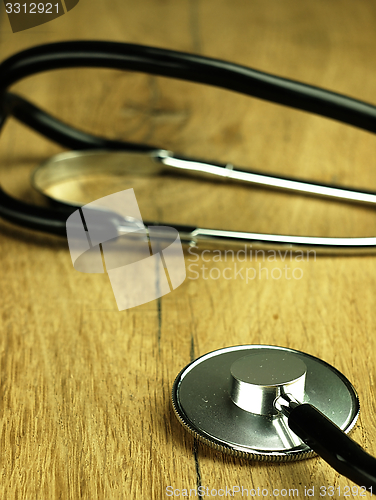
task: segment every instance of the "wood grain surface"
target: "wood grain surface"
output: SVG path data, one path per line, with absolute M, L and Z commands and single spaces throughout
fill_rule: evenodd
M 343 498 L 344 487 L 353 484 L 337 474 L 320 458 L 285 464 L 249 462 L 220 454 L 195 441 L 177 422 L 170 405 L 170 392 L 175 376 L 192 358 L 225 346 L 256 343 L 286 346 L 318 356 L 342 371 L 358 390 L 361 406 L 360 417 L 352 436 L 368 451 L 376 456 L 375 340 L 376 318 L 376 259 L 370 256 L 269 259 L 260 256 L 234 262 L 227 253 L 215 261 L 213 251 L 198 260 L 186 251 L 187 279 L 178 289 L 160 299 L 119 313 L 107 274 L 84 274 L 74 271 L 65 239 L 34 232 L 0 221 L 1 272 L 0 277 L 0 445 L 0 499 L 165 499 L 167 485 L 175 489 L 239 487 L 268 489 L 269 497 L 279 498 L 271 491 L 296 488 L 302 498 L 305 488 L 316 487 L 315 498 L 319 498 L 319 486 L 341 488 L 330 498 Z M 212 159 L 259 170 L 375 190 L 375 139 L 371 134 L 325 119 L 210 87 L 134 73 L 90 69 L 57 71 L 29 78 L 13 86 L 14 90 L 75 126 L 110 137 L 143 142 L 200 158 Z M 37 44 L 61 40 L 96 39 L 141 43 L 217 57 L 341 92 L 375 104 L 376 3 L 371 0 L 313 0 L 143 0 L 81 0 L 73 10 L 52 22 L 14 34 L 1 5 L 0 59 Z M 130 178 L 119 183 L 105 176 L 62 187 L 67 197 L 78 189 L 87 201 L 128 186 L 134 188 L 144 219 L 250 231 L 341 236 L 376 235 L 374 211 L 243 187 L 191 180 Z M 34 200 L 28 175 L 41 161 L 63 150 L 11 119 L 2 132 L 0 150 L 1 186 L 21 199 Z M 248 281 L 235 273 L 240 266 L 256 270 L 255 278 Z

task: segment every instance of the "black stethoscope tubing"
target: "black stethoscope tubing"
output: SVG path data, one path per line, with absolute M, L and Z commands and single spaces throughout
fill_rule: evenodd
M 22 79 L 37 73 L 56 69 L 86 67 L 106 68 L 140 72 L 206 84 L 237 92 L 337 120 L 371 132 L 376 132 L 376 106 L 316 87 L 272 75 L 232 63 L 211 58 L 163 49 L 131 44 L 100 41 L 71 41 L 43 45 L 28 49 L 12 56 L 0 64 L 0 129 L 11 115 L 23 123 L 63 146 L 70 149 L 106 149 L 128 151 L 154 151 L 155 147 L 120 141 L 115 141 L 85 133 L 67 125 L 16 94 L 7 92 L 8 87 Z M 48 209 L 25 203 L 8 195 L 0 187 L 0 216 L 9 221 L 32 229 L 65 236 L 66 232 L 66 219 L 74 209 L 70 206 L 60 202 L 57 209 Z M 115 226 L 119 223 L 114 214 L 113 222 Z M 185 226 L 175 228 L 186 230 Z

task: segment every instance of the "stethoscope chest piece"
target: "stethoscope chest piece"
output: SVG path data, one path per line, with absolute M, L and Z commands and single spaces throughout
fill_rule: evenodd
M 286 412 L 281 411 L 287 403 L 291 406 L 308 403 L 317 409 L 347 434 L 356 422 L 359 411 L 359 403 L 357 395 L 350 382 L 337 370 L 323 361 L 305 353 L 282 347 L 259 345 L 245 345 L 225 348 L 209 353 L 192 362 L 182 370 L 175 380 L 172 393 L 172 401 L 175 414 L 184 427 L 200 440 L 218 450 L 245 458 L 267 461 L 283 461 L 298 460 L 312 456 L 314 452 L 289 427 Z

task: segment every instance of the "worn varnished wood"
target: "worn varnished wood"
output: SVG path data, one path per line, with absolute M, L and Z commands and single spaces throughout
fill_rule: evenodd
M 194 279 L 193 256 L 186 252 L 187 280 L 177 290 L 159 300 L 119 313 L 106 275 L 79 274 L 73 269 L 65 240 L 23 230 L 1 221 L 0 328 L 1 377 L 0 408 L 1 463 L 0 499 L 77 499 L 164 498 L 168 484 L 176 489 L 205 487 L 218 489 L 238 485 L 247 488 L 298 488 L 301 497 L 306 487 L 350 485 L 319 458 L 292 464 L 251 463 L 219 454 L 196 442 L 182 429 L 172 413 L 169 400 L 173 378 L 192 358 L 223 346 L 252 343 L 276 344 L 303 350 L 335 365 L 356 385 L 361 401 L 361 418 L 352 436 L 370 452 L 376 454 L 375 384 L 375 257 L 322 257 L 303 261 L 261 258 L 233 263 L 229 253 L 216 263 L 213 252 L 198 264 L 222 273 L 227 266 L 232 277 L 239 267 L 261 269 L 256 279 L 203 279 Z M 370 134 L 320 118 L 212 88 L 143 75 L 87 70 L 40 75 L 17 84 L 14 89 L 70 122 L 97 133 L 153 144 L 198 157 L 215 159 L 266 171 L 375 189 L 374 159 L 375 138 Z M 14 35 L 3 15 L 0 44 L 1 58 L 35 44 L 66 39 L 107 39 L 149 44 L 223 58 L 288 77 L 329 88 L 375 103 L 374 85 L 375 7 L 374 2 L 267 0 L 147 1 L 142 2 L 82 0 L 74 10 L 51 23 Z M 105 190 L 134 187 L 144 218 L 236 229 L 330 235 L 375 235 L 374 212 L 241 187 L 167 179 L 146 185 L 140 178 L 117 184 L 108 179 L 101 181 Z M 29 172 L 42 160 L 61 150 L 11 120 L 2 133 L 0 152 L 2 185 L 9 191 L 30 200 L 34 198 L 28 186 Z M 79 185 L 88 198 L 101 196 L 96 179 Z M 274 278 L 284 266 L 302 271 L 302 279 Z

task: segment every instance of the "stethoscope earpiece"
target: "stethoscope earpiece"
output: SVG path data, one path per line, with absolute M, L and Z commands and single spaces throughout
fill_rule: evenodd
M 24 78 L 42 72 L 68 68 L 86 67 L 134 71 L 210 85 L 326 117 L 372 132 L 376 132 L 376 106 L 330 91 L 266 73 L 226 61 L 176 51 L 125 43 L 80 40 L 47 44 L 24 50 L 0 63 L 0 129 L 11 116 L 49 139 L 74 152 L 48 160 L 34 176 L 34 185 L 43 192 L 55 181 L 66 179 L 69 172 L 76 174 L 103 169 L 114 172 L 139 171 L 143 173 L 160 172 L 176 173 L 237 182 L 299 194 L 358 203 L 372 207 L 376 205 L 375 192 L 272 175 L 237 167 L 231 164 L 214 163 L 198 159 L 183 157 L 170 151 L 149 145 L 109 139 L 84 132 L 66 124 L 18 95 L 8 91 L 13 84 Z M 375 253 L 376 237 L 322 237 L 259 233 L 180 225 L 173 225 L 180 235 L 181 242 L 188 244 L 251 244 L 255 247 L 293 248 L 299 251 L 312 250 L 325 253 Z M 30 229 L 66 236 L 66 220 L 74 211 L 72 205 L 56 199 L 52 207 L 46 208 L 22 202 L 3 191 L 0 186 L 0 217 Z M 127 221 L 110 213 L 103 226 L 110 223 L 119 236 L 128 231 Z

